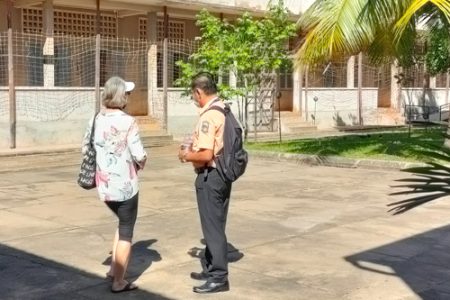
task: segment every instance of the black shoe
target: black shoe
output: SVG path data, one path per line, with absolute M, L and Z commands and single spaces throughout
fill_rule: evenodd
M 229 291 L 229 282 L 227 281 L 219 283 L 216 283 L 207 281 L 206 283 L 200 286 L 196 287 L 193 288 L 193 292 L 198 293 L 203 293 L 201 294 L 208 293 L 213 293 L 220 292 Z
M 191 272 L 190 275 L 191 278 L 195 280 L 206 280 L 208 279 L 208 275 L 206 273 L 202 272 L 199 273 L 195 272 Z

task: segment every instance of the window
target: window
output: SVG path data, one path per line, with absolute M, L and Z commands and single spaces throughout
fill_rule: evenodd
M 187 61 L 188 57 L 188 56 L 182 53 L 173 53 L 173 76 L 172 78 L 174 83 L 181 75 L 181 68 L 175 63 L 180 60 Z
M 8 44 L 7 40 L 8 40 L 7 34 L 2 32 L 3 33 L 0 33 L 0 80 L 0 86 L 7 86 L 8 84 L 8 50 L 7 48 Z
M 293 84 L 292 73 L 290 70 L 281 70 L 279 76 L 280 85 L 280 89 L 291 89 L 293 88 Z
M 445 88 L 447 83 L 447 76 L 450 76 L 450 74 L 444 73 L 442 74 L 438 74 L 436 77 L 436 87 L 439 88 Z
M 169 20 L 168 33 L 169 34 L 168 38 L 171 40 L 180 40 L 185 38 L 185 23 L 181 21 L 177 21 Z M 139 18 L 139 36 L 141 40 L 147 40 L 147 18 Z M 157 36 L 158 40 L 164 40 L 164 21 L 161 19 L 157 19 Z
M 96 32 L 96 12 L 83 12 L 54 9 L 54 28 L 55 38 L 54 55 L 55 75 L 55 86 L 71 86 L 75 83 L 84 86 L 93 86 L 94 82 L 94 69 L 95 53 L 76 48 L 70 41 L 65 39 L 62 35 L 69 35 L 79 37 L 94 36 Z M 25 45 L 29 52 L 27 64 L 31 70 L 27 74 L 27 85 L 38 86 L 43 84 L 43 67 L 44 59 L 42 50 L 43 45 L 30 43 Z M 22 27 L 24 33 L 43 34 L 43 13 L 42 9 L 36 8 L 22 9 Z M 117 18 L 114 14 L 102 13 L 100 21 L 101 23 L 101 35 L 105 37 L 113 38 L 117 37 Z M 105 53 L 101 53 L 101 63 L 105 63 Z M 85 51 L 83 56 L 76 55 L 81 51 Z M 105 76 L 104 71 L 101 75 L 103 80 Z
M 79 36 L 91 36 L 95 35 L 96 29 L 96 13 L 61 10 L 56 9 L 54 12 L 54 34 L 61 34 Z M 42 9 L 36 8 L 31 9 L 22 9 L 22 24 L 23 32 L 28 33 L 42 33 L 43 29 L 43 13 Z M 114 38 L 117 37 L 117 17 L 113 14 L 101 13 L 100 22 L 101 35 Z
M 43 49 L 43 45 L 42 41 L 38 40 L 31 40 L 25 45 L 28 54 L 26 58 L 27 62 L 26 63 L 27 67 L 26 78 L 27 78 L 26 85 L 31 86 L 42 86 L 44 83 L 44 76 L 43 78 L 44 71 L 43 66 L 44 62 Z

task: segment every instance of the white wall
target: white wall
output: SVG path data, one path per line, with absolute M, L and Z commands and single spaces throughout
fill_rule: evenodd
M 312 122 L 312 115 L 316 115 L 315 125 L 319 128 L 328 128 L 340 125 L 353 125 L 358 124 L 358 116 L 357 89 L 337 88 L 332 89 L 322 88 L 309 88 L 307 93 L 308 99 L 307 107 L 308 111 L 305 110 L 306 106 L 305 93 L 303 90 L 303 96 L 304 102 L 302 106 L 304 119 L 306 120 L 306 114 L 308 114 L 308 121 Z M 362 94 L 363 101 L 362 104 L 363 121 L 366 125 L 376 121 L 373 116 L 377 109 L 378 90 L 374 88 L 364 88 Z M 314 97 L 319 98 L 315 104 Z M 313 110 L 316 104 L 316 112 Z
M 42 146 L 72 144 L 79 144 L 86 128 L 88 119 L 93 115 L 95 104 L 95 93 L 93 88 L 52 88 L 18 87 L 16 91 L 17 111 L 17 147 Z M 320 128 L 328 128 L 338 125 L 350 125 L 358 123 L 357 96 L 357 89 L 336 88 L 332 89 L 322 88 L 308 88 L 308 121 L 312 123 L 311 114 L 314 114 L 314 96 L 318 97 L 316 108 L 316 125 Z M 182 96 L 183 89 L 169 89 L 168 98 L 168 131 L 177 138 L 188 132 L 192 132 L 198 117 L 198 109 L 194 106 L 190 97 Z M 364 125 L 376 125 L 383 124 L 384 120 L 377 107 L 378 92 L 376 88 L 364 88 L 363 93 L 363 117 Z M 9 100 L 7 88 L 0 88 L 0 148 L 9 148 Z M 427 98 L 425 105 L 438 106 L 445 103 L 446 89 L 433 89 Z M 410 89 L 403 92 L 403 100 L 413 104 L 419 104 L 422 94 L 422 89 Z M 162 90 L 158 90 L 157 96 L 154 100 L 154 107 L 157 108 L 155 116 L 161 118 L 163 114 L 162 95 Z M 236 101 L 231 106 L 234 114 L 238 116 L 238 109 Z M 306 114 L 305 107 L 305 94 L 303 89 L 303 118 Z M 401 124 L 400 118 L 395 124 Z
M 408 89 L 403 89 L 402 94 L 402 103 L 408 105 L 418 105 L 435 106 L 439 106 L 445 104 L 446 98 L 446 88 L 437 88 L 430 90 L 424 94 L 423 88 L 410 88 Z
M 94 89 L 84 88 L 56 88 L 52 89 L 40 88 L 18 87 L 16 90 L 16 105 L 17 109 L 16 116 L 16 148 L 35 146 L 63 145 L 72 144 L 80 144 L 89 119 L 93 115 L 95 107 L 95 94 Z M 9 97 L 6 89 L 0 89 L 0 148 L 8 148 L 10 143 L 9 128 Z
M 193 131 L 199 116 L 198 113 L 198 109 L 193 103 L 190 97 L 183 96 L 183 89 L 171 88 L 168 92 L 168 129 L 169 133 L 173 135 L 177 139 L 188 133 L 194 132 Z M 238 109 L 234 102 L 232 102 L 231 107 L 232 111 L 237 117 L 238 113 L 237 109 Z M 161 98 L 163 97 L 162 90 L 158 90 L 158 97 Z

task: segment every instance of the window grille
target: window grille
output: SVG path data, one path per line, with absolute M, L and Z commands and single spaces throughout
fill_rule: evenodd
M 96 32 L 96 13 L 90 13 L 62 10 L 54 10 L 54 34 L 61 34 L 79 36 L 93 36 Z M 28 33 L 43 33 L 43 10 L 38 8 L 28 9 L 23 8 L 22 11 L 22 24 L 23 32 Z M 100 23 L 101 35 L 114 38 L 117 37 L 117 18 L 115 15 L 102 13 L 100 19 Z
M 171 40 L 180 40 L 185 38 L 185 23 L 181 21 L 173 21 L 169 20 L 168 33 L 168 38 Z M 147 18 L 139 18 L 139 36 L 141 40 L 147 40 Z M 164 21 L 161 19 L 157 19 L 157 36 L 158 40 L 164 40 Z
M 147 38 L 147 19 L 143 18 L 139 18 L 139 36 L 140 40 L 146 40 Z
M 28 9 L 24 8 L 23 10 L 22 8 L 22 24 L 23 32 L 26 33 L 42 33 L 43 25 L 42 14 L 42 10 L 40 9 Z
M 446 76 L 450 76 L 450 74 L 448 75 L 446 74 L 448 73 L 444 73 L 442 74 L 438 74 L 436 77 L 436 87 L 439 88 L 445 88 L 446 86 L 447 78 L 448 77 Z
M 185 35 L 184 34 L 185 28 L 185 24 L 184 22 L 176 21 L 169 21 L 168 32 L 168 38 L 171 39 L 184 39 Z M 161 40 L 164 38 L 164 21 L 162 20 L 158 20 L 158 30 L 157 35 L 158 33 L 158 39 Z

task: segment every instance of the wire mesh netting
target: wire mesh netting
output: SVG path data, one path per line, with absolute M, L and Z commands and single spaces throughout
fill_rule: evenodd
M 94 108 L 95 96 L 94 90 L 96 72 L 95 68 L 96 40 L 94 36 L 86 37 L 57 34 L 51 39 L 40 33 L 14 33 L 12 39 L 14 66 L 14 84 L 16 88 L 18 116 L 39 120 L 57 120 L 67 118 L 75 112 L 80 110 L 87 111 Z M 130 113 L 146 115 L 151 111 L 160 119 L 164 119 L 161 114 L 164 107 L 161 92 L 163 86 L 164 70 L 167 69 L 167 83 L 169 88 L 175 88 L 175 82 L 181 75 L 181 70 L 176 61 L 188 61 L 189 57 L 198 50 L 201 40 L 169 39 L 167 43 L 167 59 L 164 59 L 164 45 L 162 41 L 147 41 L 143 39 L 133 39 L 102 36 L 99 50 L 100 60 L 100 87 L 110 77 L 116 75 L 136 83 L 136 90 L 130 101 Z M 358 85 L 358 56 L 343 58 L 309 70 L 307 85 L 308 89 L 321 89 L 321 103 L 329 107 L 345 105 L 346 101 L 356 103 L 357 96 L 354 91 Z M 362 67 L 362 86 L 369 94 L 371 89 L 377 89 L 375 96 L 377 103 L 374 107 L 389 107 L 394 96 L 392 89 L 393 72 L 399 72 L 389 64 L 374 67 L 364 56 Z M 8 99 L 8 32 L 0 32 L 0 88 L 0 117 L 9 114 Z M 413 68 L 402 70 L 412 80 L 405 82 L 405 87 L 423 87 L 424 66 L 419 64 Z M 293 89 L 291 70 L 284 70 L 280 74 L 279 83 L 281 89 Z M 436 77 L 434 85 L 438 88 L 446 88 L 448 74 L 443 74 Z M 167 98 L 169 102 L 185 102 L 189 100 L 179 94 Z M 220 79 L 224 83 L 230 82 L 226 74 Z M 150 96 L 149 89 L 160 89 Z M 149 82 L 156 82 L 151 87 L 147 86 Z M 149 109 L 148 103 L 154 105 Z M 164 61 L 168 62 L 164 69 Z M 304 80 L 303 87 L 307 86 Z
M 169 39 L 167 46 L 167 68 L 168 72 L 167 81 L 168 87 L 176 87 L 175 80 L 179 78 L 182 74 L 179 66 L 176 65 L 177 61 L 182 61 L 187 62 L 189 58 L 192 54 L 196 52 L 200 45 L 200 41 L 196 40 L 178 39 Z M 164 45 L 163 41 L 158 41 L 158 56 L 157 60 L 158 64 L 157 73 L 157 86 L 161 88 L 163 87 L 163 51 Z
M 7 32 L 0 32 L 0 86 L 7 86 L 8 84 L 8 67 L 7 69 L 8 63 L 8 36 Z
M 96 37 L 79 37 L 64 35 L 56 35 L 52 38 L 47 38 L 41 34 L 13 33 L 13 39 L 14 83 L 16 88 L 17 110 L 18 116 L 45 121 L 64 119 L 78 109 L 89 106 L 93 109 L 94 103 L 96 41 Z M 147 98 L 148 51 L 150 47 L 150 43 L 138 39 L 114 38 L 102 37 L 100 45 L 100 87 L 110 76 L 119 76 L 136 83 L 136 96 L 132 99 L 136 110 L 142 109 L 146 114 Z M 8 86 L 8 66 L 7 33 L 0 33 L 0 86 Z M 9 111 L 8 105 L 0 105 L 0 115 L 6 115 Z M 0 100 L 4 101 L 4 96 L 0 96 Z

